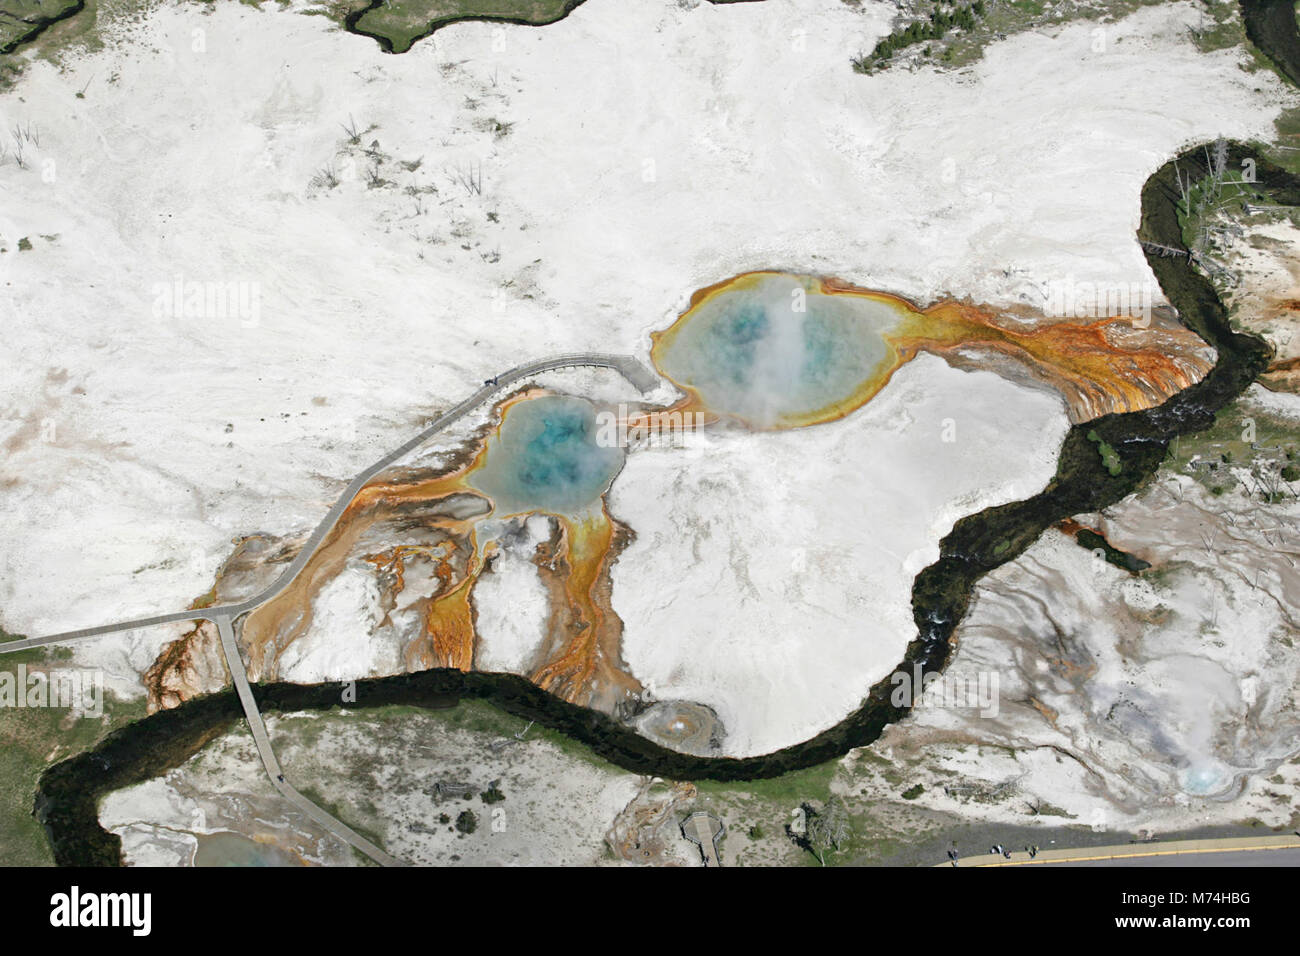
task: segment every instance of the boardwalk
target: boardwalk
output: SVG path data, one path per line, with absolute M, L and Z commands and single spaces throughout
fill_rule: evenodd
M 273 786 L 287 800 L 329 831 L 381 865 L 388 866 L 401 866 L 405 864 L 356 832 L 312 802 L 286 781 L 270 743 L 269 737 L 246 675 L 246 670 L 238 650 L 230 617 L 220 616 L 216 620 L 226 661 L 260 758 Z
M 721 861 L 717 842 L 725 832 L 724 826 L 716 817 L 704 812 L 696 812 L 687 817 L 681 824 L 682 833 L 685 838 L 699 847 L 705 867 L 721 867 Z
M 286 589 L 303 569 L 356 495 L 370 480 L 483 403 L 499 391 L 523 379 L 548 371 L 577 367 L 607 367 L 617 371 L 641 392 L 649 391 L 659 383 L 659 378 L 641 363 L 631 357 L 596 353 L 578 353 L 561 355 L 516 367 L 491 379 L 469 397 L 429 424 L 426 428 L 354 477 L 334 505 L 315 528 L 302 549 L 276 581 L 263 591 L 240 603 L 200 609 L 189 609 L 142 618 L 133 619 L 0 644 L 0 654 L 125 630 L 203 619 L 216 622 L 222 617 L 234 619 L 273 599 Z

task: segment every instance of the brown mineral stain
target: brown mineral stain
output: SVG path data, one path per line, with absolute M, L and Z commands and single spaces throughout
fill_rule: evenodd
M 552 566 L 562 568 L 560 601 L 553 601 L 549 632 L 554 652 L 529 676 L 536 684 L 567 700 L 590 704 L 594 696 L 601 696 L 608 710 L 642 687 L 626 670 L 621 657 L 622 622 L 612 610 L 609 571 L 615 558 L 630 539 L 629 531 L 611 518 L 601 504 L 578 519 L 560 517 L 561 532 L 558 553 Z

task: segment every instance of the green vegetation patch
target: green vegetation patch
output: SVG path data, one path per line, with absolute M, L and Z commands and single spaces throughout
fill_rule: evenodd
M 926 18 L 915 20 L 881 39 L 869 54 L 860 56 L 853 61 L 854 70 L 867 74 L 877 67 L 888 62 L 895 52 L 919 44 L 942 39 L 954 30 L 974 30 L 977 19 L 986 14 L 985 0 L 975 0 L 970 5 L 952 6 L 939 2 Z
M 898 53 L 920 46 L 918 60 L 952 68 L 968 66 L 979 60 L 988 44 L 1015 34 L 1053 27 L 1077 20 L 1090 19 L 1105 23 L 1124 17 L 1145 6 L 1166 2 L 1162 0 L 984 0 L 980 3 L 960 3 L 955 0 L 930 0 L 916 7 L 917 20 L 900 27 L 879 43 L 875 49 L 854 58 L 853 65 L 858 72 L 868 73 L 888 67 Z M 1203 49 L 1216 49 L 1244 42 L 1245 34 L 1231 0 L 1205 3 L 1206 10 L 1199 29 L 1205 36 Z M 969 18 L 959 12 L 969 8 Z
M 1080 546 L 1095 552 L 1100 551 L 1106 562 L 1125 571 L 1135 574 L 1151 567 L 1150 563 L 1114 547 L 1101 535 L 1084 527 L 1076 533 L 1075 540 Z
M 835 759 L 820 765 L 766 779 L 738 782 L 723 782 L 708 780 L 695 781 L 699 794 L 724 794 L 740 790 L 757 798 L 780 804 L 788 809 L 810 800 L 825 802 L 831 798 L 830 784 L 840 766 L 839 760 Z
M 33 815 L 38 777 L 51 765 L 93 747 L 112 730 L 145 715 L 145 699 L 121 702 L 105 692 L 103 717 L 97 718 L 75 718 L 65 709 L 0 707 L 0 860 L 7 866 L 53 865 L 54 858 L 43 828 Z M 12 671 L 26 653 L 7 655 L 0 663 L 0 670 Z
M 468 19 L 492 20 L 533 25 L 544 25 L 561 20 L 584 0 L 385 0 L 380 4 L 349 16 L 349 27 L 356 32 L 375 38 L 388 52 L 405 53 L 418 40 L 451 23 Z
M 76 14 L 84 0 L 0 0 L 0 54 L 8 54 L 40 34 L 51 24 Z
M 1096 430 L 1090 430 L 1086 436 L 1088 440 L 1095 443 L 1103 465 L 1112 476 L 1118 476 L 1123 470 L 1122 461 L 1113 447 L 1102 439 Z

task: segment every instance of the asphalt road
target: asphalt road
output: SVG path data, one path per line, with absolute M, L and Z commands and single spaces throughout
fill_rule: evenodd
M 1300 831 L 1255 837 L 1238 837 L 1161 841 L 1108 846 L 1061 847 L 1042 850 L 1034 857 L 1022 850 L 1013 851 L 1009 858 L 992 853 L 961 857 L 957 865 L 962 867 L 1070 866 L 1170 867 L 1207 866 L 1292 866 L 1300 863 Z
M 1176 856 L 1121 858 L 1102 861 L 1062 862 L 1048 865 L 1089 867 L 1104 866 L 1135 867 L 1270 867 L 1289 867 L 1300 866 L 1300 849 L 1278 849 L 1266 851 L 1231 851 L 1200 854 L 1180 854 Z

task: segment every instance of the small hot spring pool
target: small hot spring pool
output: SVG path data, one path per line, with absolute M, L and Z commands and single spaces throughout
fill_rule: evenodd
M 193 863 L 198 867 L 282 867 L 303 865 L 302 861 L 287 851 L 272 844 L 258 842 L 238 833 L 226 831 L 197 836 L 198 844 Z
M 467 478 L 470 485 L 494 500 L 496 516 L 535 511 L 569 515 L 581 514 L 599 500 L 623 466 L 624 450 L 598 443 L 597 408 L 589 401 L 568 396 L 548 395 L 520 402 L 507 409 L 498 432 L 488 440 L 482 461 Z

